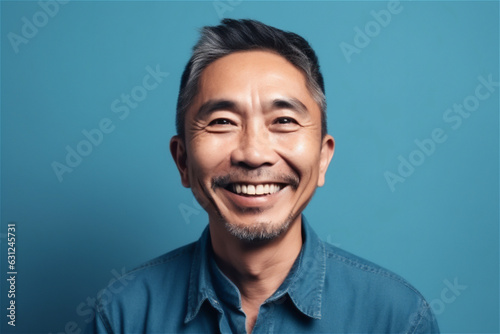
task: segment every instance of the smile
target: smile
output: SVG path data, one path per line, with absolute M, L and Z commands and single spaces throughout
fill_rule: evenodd
M 283 184 L 276 184 L 272 183 L 266 184 L 254 184 L 234 183 L 227 188 L 234 193 L 239 194 L 252 196 L 267 195 L 273 194 L 278 192 L 286 186 Z

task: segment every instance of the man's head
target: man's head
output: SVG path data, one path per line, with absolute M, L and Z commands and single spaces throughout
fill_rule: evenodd
M 208 213 L 211 224 L 222 226 L 234 236 L 244 240 L 268 240 L 276 237 L 288 229 L 291 224 L 300 220 L 300 215 L 318 186 L 323 186 L 326 170 L 333 154 L 334 140 L 326 132 L 323 83 L 315 55 L 305 40 L 295 34 L 283 32 L 254 21 L 242 21 L 224 20 L 222 26 L 206 28 L 183 75 L 178 106 L 178 135 L 172 138 L 171 151 L 180 173 L 183 185 L 192 189 L 194 195 Z M 270 47 L 277 45 L 288 51 L 283 54 Z M 205 47 L 216 43 L 221 50 Z M 228 43 L 234 45 L 231 51 L 224 45 Z M 245 44 L 253 47 L 236 47 Z M 247 40 L 254 40 L 250 45 Z
M 185 114 L 198 92 L 198 83 L 202 72 L 208 65 L 218 59 L 235 52 L 253 50 L 266 50 L 274 52 L 280 55 L 302 71 L 306 77 L 307 86 L 321 110 L 322 122 L 322 135 L 327 134 L 326 101 L 324 83 L 317 57 L 314 51 L 306 40 L 295 33 L 283 31 L 254 20 L 243 20 L 223 19 L 221 25 L 204 27 L 201 32 L 201 37 L 193 49 L 193 54 L 183 72 L 177 104 L 176 123 L 177 134 L 184 139 L 185 127 Z

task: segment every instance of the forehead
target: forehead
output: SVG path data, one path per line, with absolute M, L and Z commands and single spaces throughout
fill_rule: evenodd
M 220 77 L 252 74 L 247 71 L 263 73 L 279 73 L 284 76 L 288 76 L 305 82 L 305 78 L 301 71 L 281 55 L 270 51 L 261 50 L 244 51 L 234 52 L 218 59 L 208 65 L 202 73 L 202 79 L 207 78 L 215 79 Z
M 306 78 L 303 72 L 282 56 L 270 51 L 258 50 L 231 53 L 215 61 L 206 67 L 201 75 L 198 88 L 198 95 L 193 107 L 210 99 L 227 99 L 245 101 L 253 98 L 253 100 L 271 99 L 279 95 L 285 95 L 299 100 L 307 106 L 313 108 L 318 108 L 306 85 Z

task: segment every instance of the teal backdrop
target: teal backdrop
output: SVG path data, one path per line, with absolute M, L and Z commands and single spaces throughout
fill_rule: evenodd
M 58 1 L 1 1 L 1 333 L 78 333 L 93 316 L 92 305 L 97 295 L 108 298 L 121 289 L 104 289 L 111 280 L 147 260 L 197 239 L 207 223 L 207 216 L 194 201 L 190 190 L 182 187 L 168 148 L 174 129 L 174 115 L 180 77 L 201 26 L 217 24 L 222 17 L 251 18 L 303 35 L 317 52 L 326 82 L 329 130 L 336 140 L 336 149 L 324 188 L 320 188 L 304 213 L 322 239 L 397 272 L 418 288 L 432 305 L 443 333 L 499 333 L 499 3 L 495 1 L 393 2 L 271 1 Z M 8 297 L 8 223 L 16 223 L 15 299 Z M 15 300 L 15 327 L 8 324 L 10 300 Z M 118 281 L 115 286 L 127 285 L 128 281 Z

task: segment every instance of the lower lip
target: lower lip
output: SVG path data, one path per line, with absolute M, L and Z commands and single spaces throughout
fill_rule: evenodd
M 240 207 L 255 208 L 260 208 L 264 206 L 271 206 L 275 204 L 283 192 L 288 187 L 284 187 L 279 191 L 275 193 L 271 194 L 261 195 L 253 195 L 247 196 L 234 193 L 226 189 L 221 189 L 226 195 L 235 205 Z

